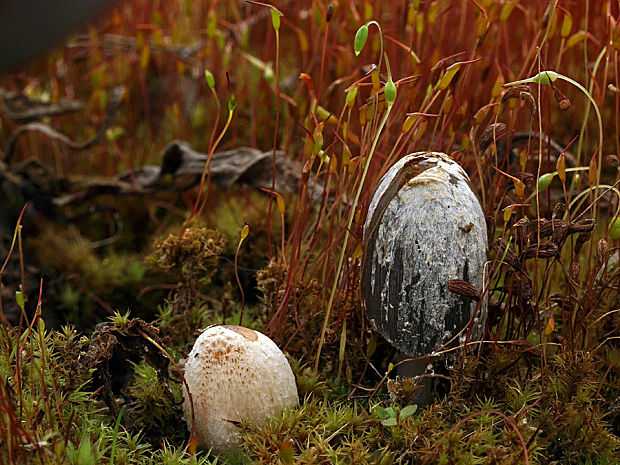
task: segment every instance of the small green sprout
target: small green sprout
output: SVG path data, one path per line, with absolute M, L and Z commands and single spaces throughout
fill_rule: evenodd
M 235 95 L 231 95 L 230 99 L 229 97 L 228 106 L 229 112 L 231 115 L 234 111 L 237 105 L 237 101 Z
M 393 427 L 398 426 L 399 422 L 412 415 L 417 411 L 417 405 L 408 405 L 401 409 L 398 407 L 391 407 L 383 408 L 378 404 L 373 407 L 374 412 L 381 421 L 382 426 Z
M 381 60 L 382 60 L 384 51 L 382 30 L 380 25 L 376 20 L 371 20 L 366 23 L 357 30 L 354 42 L 354 50 L 356 57 L 360 54 L 366 43 L 368 37 L 369 27 L 372 23 L 377 27 L 379 31 L 380 43 L 380 51 L 379 62 L 377 67 L 378 71 L 381 67 Z
M 386 57 L 386 65 L 388 73 L 388 79 L 385 85 L 384 90 L 385 101 L 389 108 L 394 104 L 397 94 L 397 89 L 394 82 L 392 78 L 391 71 L 388 58 L 386 53 L 385 59 Z
M 280 22 L 281 22 L 280 18 L 282 14 L 279 10 L 274 7 L 271 7 L 270 10 L 271 10 L 271 14 L 273 29 L 276 31 L 278 31 L 280 27 Z
M 20 291 L 16 291 L 15 294 L 15 299 L 17 304 L 22 310 L 23 311 L 24 309 L 25 301 L 23 293 Z
M 204 72 L 205 74 L 205 78 L 209 88 L 214 89 L 215 85 L 215 81 L 214 76 L 211 71 L 210 71 L 207 69 L 206 68 Z
M 365 24 L 359 28 L 355 36 L 354 43 L 354 52 L 357 57 L 361 52 L 366 43 L 368 36 L 369 31 L 368 24 Z
M 113 315 L 109 317 L 109 319 L 117 328 L 121 328 L 126 327 L 129 322 L 130 315 L 130 311 L 128 310 L 125 314 L 121 314 L 119 311 L 115 311 Z
M 357 96 L 358 88 L 359 87 L 355 86 L 353 87 L 347 91 L 346 96 L 345 102 L 347 106 L 352 107 L 356 97 Z
M 546 173 L 542 175 L 541 175 L 538 181 L 538 190 L 541 192 L 547 189 L 552 181 L 554 177 L 554 173 Z

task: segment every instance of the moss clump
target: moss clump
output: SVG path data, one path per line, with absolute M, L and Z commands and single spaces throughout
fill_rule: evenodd
M 304 464 L 316 463 L 481 464 L 525 464 L 525 450 L 530 464 L 564 463 L 569 464 L 596 463 L 613 463 L 620 450 L 620 439 L 615 435 L 605 414 L 607 402 L 599 393 L 605 366 L 586 353 L 552 356 L 545 371 L 537 369 L 538 375 L 528 380 L 519 380 L 527 370 L 525 362 L 505 364 L 511 357 L 510 350 L 500 356 L 489 357 L 486 363 L 472 356 L 467 357 L 451 372 L 452 390 L 447 397 L 414 414 L 415 407 L 408 405 L 416 386 L 413 380 L 388 381 L 389 400 L 379 402 L 364 396 L 354 401 L 338 395 L 329 382 L 294 364 L 300 387 L 309 387 L 301 405 L 261 428 L 246 430 L 244 452 L 247 458 L 258 463 L 274 462 Z M 488 365 L 501 365 L 505 376 L 491 380 Z
M 222 237 L 216 230 L 200 227 L 192 227 L 187 229 L 182 236 L 168 235 L 167 239 L 155 241 L 154 252 L 145 260 L 148 266 L 169 272 L 177 281 L 177 285 L 169 299 L 169 303 L 162 326 L 164 333 L 170 336 L 177 342 L 184 343 L 191 342 L 194 331 L 201 326 L 204 315 L 208 311 L 204 291 L 216 271 L 219 257 L 222 252 L 224 244 Z
M 214 464 L 218 461 L 208 457 L 205 453 L 191 454 L 185 445 L 184 422 L 176 411 L 176 403 L 180 398 L 180 385 L 173 383 L 174 398 L 170 399 L 157 371 L 143 362 L 136 365 L 135 374 L 129 373 L 131 381 L 124 395 L 130 401 L 114 416 L 101 400 L 99 386 L 91 383 L 94 371 L 82 363 L 89 340 L 67 325 L 62 331 L 47 331 L 42 318 L 35 318 L 32 327 L 23 331 L 8 327 L 3 321 L 0 331 L 0 462 L 8 464 L 39 464 L 43 463 L 76 464 L 114 463 L 119 465 L 140 464 Z M 132 320 L 117 314 L 116 321 L 110 322 L 119 337 L 132 328 Z M 162 431 L 167 436 L 160 445 L 148 437 L 156 421 L 167 426 Z M 115 326 L 124 321 L 123 328 Z

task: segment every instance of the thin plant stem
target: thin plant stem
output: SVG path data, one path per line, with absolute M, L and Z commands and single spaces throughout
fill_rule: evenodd
M 350 235 L 351 226 L 352 226 L 360 196 L 364 185 L 368 170 L 371 164 L 372 158 L 382 130 L 391 112 L 392 106 L 389 104 L 379 126 L 370 150 L 351 209 L 351 213 L 345 231 L 344 241 L 342 246 L 328 303 L 322 327 L 314 365 L 314 371 L 317 372 L 328 323 L 337 289 L 348 242 Z
M 249 233 L 249 226 L 246 222 L 240 233 L 240 239 L 235 253 L 234 266 L 235 275 L 238 286 L 240 291 L 241 297 L 241 309 L 239 321 L 239 324 L 241 327 L 243 318 L 245 306 L 245 297 L 243 287 L 240 280 L 238 272 L 238 257 L 240 250 L 242 244 L 245 239 Z M 223 320 L 223 324 L 226 324 L 225 319 L 226 316 L 224 314 Z
M 180 242 L 182 240 L 186 231 L 193 220 L 199 212 L 198 206 L 200 205 L 201 196 L 203 191 L 213 153 L 226 132 L 231 122 L 234 112 L 234 105 L 233 108 L 229 108 L 229 114 L 225 125 L 215 142 L 210 148 L 203 170 L 199 186 L 198 194 L 191 213 L 188 218 L 179 237 Z M 205 193 L 205 198 L 200 208 L 200 212 L 205 205 L 207 197 Z

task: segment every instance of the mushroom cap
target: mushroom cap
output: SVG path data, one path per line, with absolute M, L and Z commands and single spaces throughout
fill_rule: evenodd
M 482 289 L 484 265 L 487 259 L 487 235 L 485 218 L 478 200 L 470 186 L 468 176 L 460 166 L 444 154 L 433 152 L 419 152 L 405 156 L 389 169 L 379 183 L 373 195 L 364 227 L 364 255 L 362 263 L 362 292 L 366 310 L 373 326 L 395 347 L 411 357 L 430 355 L 460 333 L 457 343 L 464 343 L 466 331 L 462 331 L 468 324 L 477 306 L 475 302 L 448 291 L 448 281 L 457 279 L 469 282 L 478 290 Z M 486 301 L 483 301 L 477 311 L 472 338 L 479 337 L 486 313 Z
M 239 446 L 240 429 L 236 424 L 246 419 L 259 425 L 287 408 L 298 404 L 298 396 L 295 379 L 290 366 L 283 353 L 272 340 L 260 332 L 240 326 L 221 325 L 207 328 L 198 338 L 187 358 L 184 375 L 193 399 L 195 418 L 195 427 L 199 445 L 211 449 L 214 454 L 222 454 L 228 449 L 234 450 Z M 189 397 L 184 389 L 184 416 L 191 429 L 191 413 Z

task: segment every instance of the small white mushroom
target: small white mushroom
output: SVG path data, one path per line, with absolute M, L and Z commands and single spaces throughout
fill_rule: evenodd
M 299 403 L 295 379 L 290 366 L 283 353 L 272 340 L 260 332 L 240 326 L 222 325 L 207 328 L 196 341 L 186 361 L 184 375 L 193 399 L 196 435 L 200 446 L 211 449 L 214 454 L 222 454 L 228 449 L 233 450 L 239 447 L 240 435 L 239 422 L 248 419 L 253 424 L 259 425 L 283 410 Z M 184 416 L 191 429 L 191 410 L 189 397 L 184 389 Z

